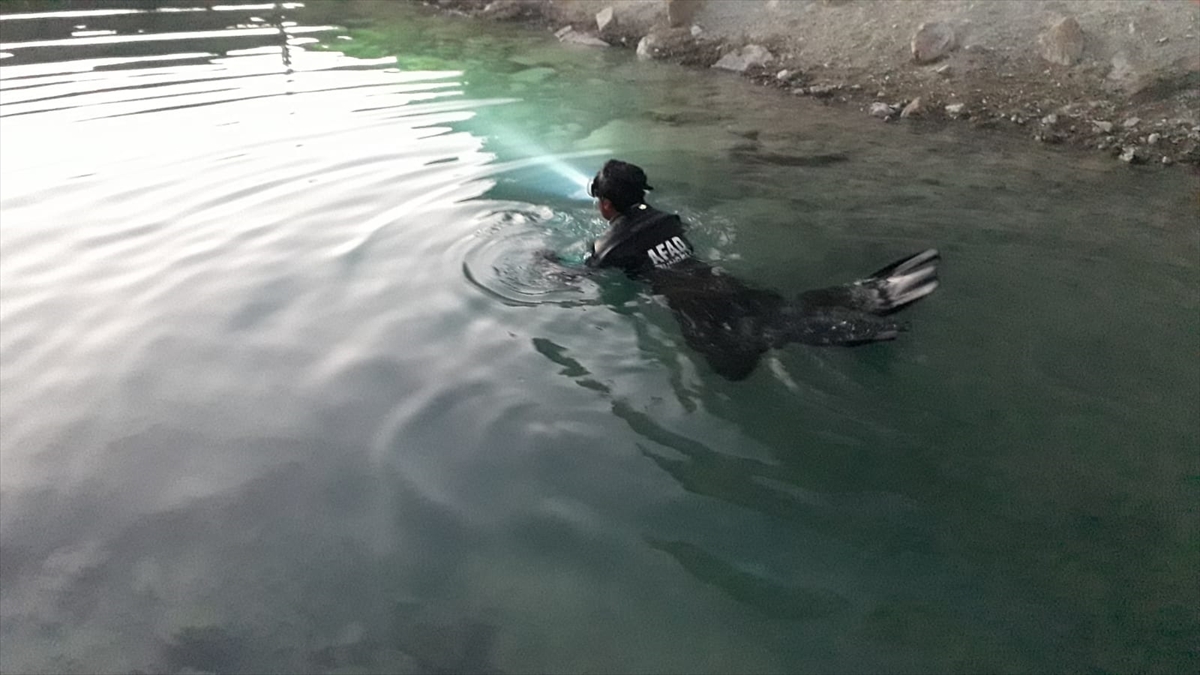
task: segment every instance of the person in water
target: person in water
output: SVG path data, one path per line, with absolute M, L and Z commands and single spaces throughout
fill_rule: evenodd
M 630 276 L 648 283 L 652 292 L 664 298 L 678 320 L 687 344 L 703 355 L 715 372 L 731 380 L 742 380 L 754 370 L 763 352 L 794 342 L 812 345 L 856 345 L 895 339 L 906 327 L 888 316 L 931 293 L 937 286 L 938 250 L 929 249 L 886 266 L 869 277 L 848 284 L 803 292 L 790 301 L 774 291 L 756 288 L 695 257 L 695 249 L 686 236 L 684 223 L 678 215 L 662 212 L 645 203 L 645 193 L 652 189 L 642 168 L 614 159 L 607 161 L 589 184 L 588 193 L 596 199 L 600 214 L 610 226 L 592 245 L 584 264 L 591 268 L 620 268 Z

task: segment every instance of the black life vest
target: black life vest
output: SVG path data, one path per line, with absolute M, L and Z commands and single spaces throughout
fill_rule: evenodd
M 594 242 L 587 264 L 593 267 L 618 267 L 633 275 L 645 273 L 655 269 L 666 269 L 693 258 L 693 247 L 684 234 L 684 226 L 679 216 L 663 212 L 643 204 L 637 204 L 626 213 L 617 217 L 601 237 Z

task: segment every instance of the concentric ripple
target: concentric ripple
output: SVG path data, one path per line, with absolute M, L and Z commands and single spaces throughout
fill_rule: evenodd
M 484 216 L 485 226 L 471 239 L 464 257 L 463 272 L 468 281 L 489 295 L 505 303 L 519 305 L 557 304 L 567 306 L 594 304 L 596 300 L 596 286 L 588 278 L 589 271 L 582 266 L 583 254 L 580 242 L 587 231 L 587 225 L 577 214 L 541 209 L 497 211 Z

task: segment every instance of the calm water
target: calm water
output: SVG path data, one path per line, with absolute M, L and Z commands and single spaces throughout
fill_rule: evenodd
M 1200 247 L 1196 178 L 944 127 L 893 127 L 720 77 L 557 44 L 546 34 L 431 17 L 406 4 L 359 3 L 217 6 L 4 2 L 0 19 L 0 348 L 0 671 L 25 672 L 1196 672 L 1200 659 Z M 641 163 L 650 175 L 656 204 L 685 214 L 700 250 L 743 278 L 790 293 L 852 278 L 928 245 L 944 251 L 943 288 L 908 314 L 914 329 L 895 343 L 850 350 L 793 347 L 772 354 L 745 383 L 723 381 L 686 347 L 669 311 L 619 274 L 578 280 L 538 264 L 531 251 L 550 247 L 575 257 L 602 226 L 578 183 L 610 155 Z

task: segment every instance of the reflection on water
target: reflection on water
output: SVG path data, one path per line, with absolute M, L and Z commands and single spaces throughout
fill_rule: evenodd
M 1200 552 L 1198 264 L 1194 177 L 1129 167 L 935 126 L 884 127 L 718 77 L 559 44 L 548 34 L 434 18 L 412 3 L 131 3 L 5 2 L 0 13 L 0 412 L 0 672 L 1194 672 L 1200 663 Z M 943 289 L 912 312 L 913 330 L 895 343 L 845 351 L 792 347 L 771 353 L 747 382 L 727 383 L 688 349 L 668 308 L 622 275 L 584 275 L 549 264 L 539 250 L 576 260 L 602 225 L 580 187 L 606 156 L 624 156 L 649 170 L 656 204 L 684 215 L 701 254 L 753 283 L 788 293 L 847 280 L 863 269 L 933 243 L 944 252 Z

